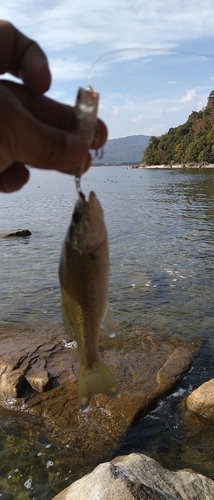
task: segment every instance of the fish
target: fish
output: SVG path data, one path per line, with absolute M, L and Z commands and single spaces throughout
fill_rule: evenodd
M 75 105 L 73 109 L 73 123 L 72 134 L 74 134 L 81 138 L 89 150 L 91 146 L 94 139 L 98 141 L 98 137 L 97 136 L 99 132 L 98 128 L 97 115 L 98 106 L 99 100 L 99 94 L 93 90 L 92 86 L 89 86 L 87 89 L 79 88 L 77 94 Z M 81 164 L 75 171 L 76 178 L 80 178 L 84 171 L 85 165 Z
M 99 339 L 101 324 L 106 332 L 112 338 L 115 334 L 115 329 L 108 301 L 109 257 L 108 241 L 103 212 L 100 202 L 92 190 L 87 201 L 83 193 L 77 200 L 69 227 L 63 244 L 59 268 L 59 278 L 61 286 L 63 319 L 65 328 L 70 337 L 78 343 L 78 394 L 79 404 L 82 411 L 87 411 L 91 400 L 93 396 L 100 393 L 114 398 L 118 397 L 118 386 L 99 354 Z

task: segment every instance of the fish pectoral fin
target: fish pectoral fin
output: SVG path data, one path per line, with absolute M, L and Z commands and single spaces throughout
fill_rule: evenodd
M 113 376 L 110 373 L 104 362 L 100 358 L 91 368 L 85 369 L 81 364 L 79 368 L 78 379 L 78 392 L 79 404 L 82 411 L 86 412 L 89 408 L 90 401 L 94 395 L 99 394 L 104 394 L 111 397 L 116 398 L 118 397 L 118 388 Z
M 63 323 L 67 333 L 72 340 L 76 340 L 75 336 L 75 332 L 68 315 L 65 303 L 62 300 L 62 311 Z
M 110 307 L 108 302 L 107 305 L 107 306 L 101 323 L 104 329 L 104 330 L 109 337 L 112 338 L 115 336 L 115 328 L 111 312 Z

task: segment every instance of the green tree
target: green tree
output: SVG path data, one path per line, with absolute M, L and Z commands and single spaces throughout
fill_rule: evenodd
M 178 162 L 200 162 L 205 161 L 214 163 L 214 89 L 208 97 L 207 106 L 198 112 L 192 111 L 186 123 L 174 128 L 170 128 L 168 132 L 158 137 L 152 136 L 144 152 L 142 161 L 148 164 L 172 164 Z
M 179 162 L 183 162 L 184 158 L 184 143 L 182 142 L 175 144 L 174 152 L 174 156 L 175 160 Z

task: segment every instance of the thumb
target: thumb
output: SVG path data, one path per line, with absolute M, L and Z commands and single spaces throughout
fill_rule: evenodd
M 20 102 L 15 96 L 6 89 L 0 88 L 0 112 L 1 116 L 0 125 L 0 135 L 1 139 L 0 148 L 0 172 L 6 170 L 11 164 L 16 163 L 27 164 L 34 167 L 45 169 L 54 169 L 63 172 L 72 173 L 83 164 L 87 167 L 88 161 L 88 152 L 86 147 L 80 138 L 67 132 L 44 124 L 35 118 Z

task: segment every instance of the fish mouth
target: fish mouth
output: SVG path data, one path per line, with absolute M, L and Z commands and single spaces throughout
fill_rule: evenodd
M 75 211 L 74 211 L 72 219 L 72 224 L 75 225 L 79 223 L 82 217 L 82 215 L 81 211 L 77 210 Z
M 76 203 L 72 218 L 72 225 L 76 225 L 80 222 L 82 218 L 84 206 L 85 200 L 84 194 L 83 196 L 81 192 L 80 191 L 79 193 L 79 197 L 77 203 Z M 81 196 L 80 194 L 81 193 Z

